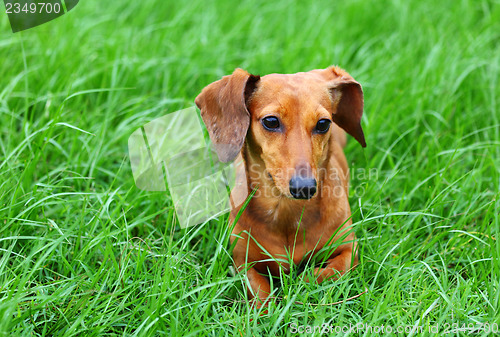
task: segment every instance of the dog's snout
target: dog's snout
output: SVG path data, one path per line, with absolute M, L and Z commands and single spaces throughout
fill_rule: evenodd
M 317 183 L 314 178 L 310 178 L 299 176 L 295 176 L 290 179 L 289 185 L 289 189 L 292 196 L 296 199 L 309 199 L 313 197 L 316 192 L 317 188 Z

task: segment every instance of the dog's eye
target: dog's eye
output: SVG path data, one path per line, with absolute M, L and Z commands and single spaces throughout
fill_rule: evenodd
M 316 126 L 315 131 L 319 133 L 326 133 L 329 129 L 331 122 L 330 120 L 326 119 L 322 119 L 318 121 Z
M 280 126 L 280 123 L 278 118 L 273 116 L 269 116 L 262 119 L 262 123 L 264 127 L 268 130 L 272 131 L 276 131 Z

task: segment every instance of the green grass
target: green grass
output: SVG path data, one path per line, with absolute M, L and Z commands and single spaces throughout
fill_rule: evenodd
M 437 325 L 441 335 L 448 324 L 500 323 L 500 110 L 500 2 L 483 0 L 407 1 L 336 1 L 317 3 L 282 1 L 194 1 L 186 2 L 146 1 L 82 1 L 69 14 L 37 28 L 12 35 L 5 13 L 0 14 L 0 329 L 1 336 L 144 335 L 293 335 L 290 324 L 343 326 L 360 323 L 377 326 Z M 245 278 L 227 272 L 231 265 L 226 218 L 183 230 L 178 226 L 169 194 L 140 191 L 135 187 L 128 158 L 127 139 L 134 130 L 166 113 L 191 106 L 202 87 L 239 67 L 256 74 L 287 73 L 327 67 L 333 63 L 345 68 L 364 86 L 365 114 L 363 121 L 368 147 L 364 150 L 351 138 L 345 152 L 351 167 L 378 170 L 370 180 L 354 173 L 350 201 L 360 248 L 360 266 L 340 280 L 316 284 L 304 283 L 301 278 L 284 276 L 274 295 L 281 297 L 263 317 L 245 301 Z M 361 196 L 353 192 L 356 187 L 366 190 Z M 362 330 L 351 335 L 372 335 Z

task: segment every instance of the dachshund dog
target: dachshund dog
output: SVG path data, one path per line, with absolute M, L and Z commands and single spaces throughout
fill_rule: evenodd
M 363 93 L 360 84 L 341 68 L 332 67 L 293 74 L 271 74 L 261 77 L 238 68 L 233 73 L 205 87 L 195 100 L 220 161 L 225 162 L 236 160 L 236 184 L 231 193 L 231 209 L 230 220 L 234 227 L 230 242 L 237 240 L 233 251 L 234 262 L 239 271 L 246 270 L 250 295 L 257 307 L 266 306 L 270 293 L 270 278 L 290 271 L 290 263 L 297 265 L 321 253 L 327 252 L 322 264 L 314 270 L 314 281 L 321 282 L 329 278 L 336 279 L 357 264 L 357 243 L 353 232 L 348 195 L 349 172 L 343 149 L 346 143 L 346 131 L 365 148 L 366 144 L 360 122 L 363 114 Z M 249 195 L 244 210 L 240 211 Z

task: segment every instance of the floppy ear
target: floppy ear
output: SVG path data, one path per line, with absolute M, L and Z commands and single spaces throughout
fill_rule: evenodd
M 328 86 L 334 106 L 334 111 L 332 117 L 333 121 L 353 137 L 364 147 L 366 147 L 365 137 L 361 125 L 361 120 L 363 112 L 363 92 L 360 84 L 353 79 L 347 72 L 337 67 L 330 67 L 325 70 L 329 79 Z
M 237 68 L 232 75 L 226 76 L 204 88 L 200 94 L 196 97 L 195 102 L 198 107 L 201 111 L 201 116 L 207 128 L 211 140 L 214 145 L 220 161 L 225 162 L 230 162 L 237 156 L 240 151 L 246 136 L 250 122 L 250 115 L 246 105 L 247 100 L 256 88 L 256 84 L 260 77 L 250 74 L 244 70 Z

